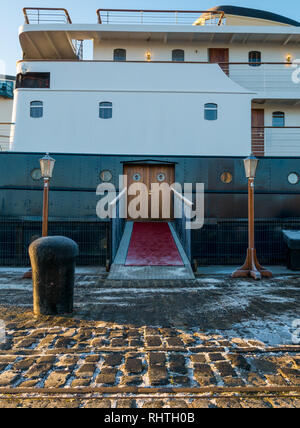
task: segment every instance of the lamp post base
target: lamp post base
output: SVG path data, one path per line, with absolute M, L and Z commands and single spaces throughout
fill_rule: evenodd
M 29 270 L 25 273 L 24 274 L 22 278 L 23 279 L 32 279 L 32 271 L 31 269 Z
M 257 260 L 256 251 L 255 249 L 249 249 L 248 247 L 247 254 L 245 264 L 241 267 L 232 273 L 231 277 L 234 278 L 240 278 L 251 277 L 257 280 L 259 280 L 265 277 L 266 278 L 270 278 L 273 276 L 271 272 L 261 266 Z

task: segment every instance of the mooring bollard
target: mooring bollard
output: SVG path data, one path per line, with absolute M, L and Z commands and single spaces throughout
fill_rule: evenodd
M 33 293 L 34 315 L 54 315 L 73 312 L 73 302 L 75 271 L 75 261 L 78 254 L 78 245 L 72 240 L 68 238 L 60 236 L 54 236 L 36 239 L 29 247 L 29 253 L 32 267 L 33 285 Z

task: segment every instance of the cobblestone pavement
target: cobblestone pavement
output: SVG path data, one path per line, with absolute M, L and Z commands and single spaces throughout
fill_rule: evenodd
M 32 286 L 30 280 L 22 280 L 20 274 L 11 272 L 0 276 L 0 318 L 4 321 L 6 337 L 0 347 L 0 407 L 152 407 L 163 408 L 190 407 L 300 407 L 300 346 L 292 326 L 294 320 L 300 318 L 299 301 L 300 282 L 298 276 L 278 277 L 267 281 L 237 280 L 216 277 L 198 278 L 193 281 L 108 281 L 103 277 L 88 275 L 77 275 L 76 280 L 74 315 L 70 316 L 44 317 L 34 318 L 32 311 Z

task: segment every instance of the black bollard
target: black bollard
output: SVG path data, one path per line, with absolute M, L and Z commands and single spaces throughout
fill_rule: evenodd
M 75 242 L 68 238 L 60 236 L 38 238 L 29 246 L 29 253 L 32 267 L 34 312 L 35 315 L 54 315 L 73 312 L 73 302 L 75 271 L 75 261 L 78 254 L 78 246 Z

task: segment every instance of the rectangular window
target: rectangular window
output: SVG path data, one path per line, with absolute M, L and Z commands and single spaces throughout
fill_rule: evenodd
M 114 61 L 118 61 L 123 62 L 121 61 L 126 61 L 126 50 L 124 49 L 115 49 L 114 52 Z
M 5 97 L 3 98 L 8 98 L 12 99 L 13 97 L 14 85 L 14 81 L 0 80 L 0 96 Z
M 16 88 L 50 88 L 50 73 L 39 73 L 32 72 L 23 74 L 21 73 L 17 75 Z
M 272 117 L 272 126 L 275 127 L 285 127 L 285 114 L 284 112 L 276 111 L 278 112 L 273 112 Z
M 43 117 L 43 102 L 41 101 L 32 101 L 30 104 L 30 117 L 33 118 L 39 118 Z
M 212 120 L 217 120 L 218 116 L 218 105 L 214 103 L 206 103 L 204 107 L 204 116 L 205 120 L 214 121 Z
M 260 66 L 261 64 L 261 52 L 259 51 L 253 51 L 249 52 L 249 59 L 248 57 L 249 62 L 249 66 Z
M 112 103 L 110 102 L 103 102 L 99 103 L 99 117 L 102 119 L 111 119 L 112 117 Z
M 178 49 L 176 49 L 172 51 L 172 61 L 177 62 L 184 62 L 185 58 L 185 55 L 184 50 Z

